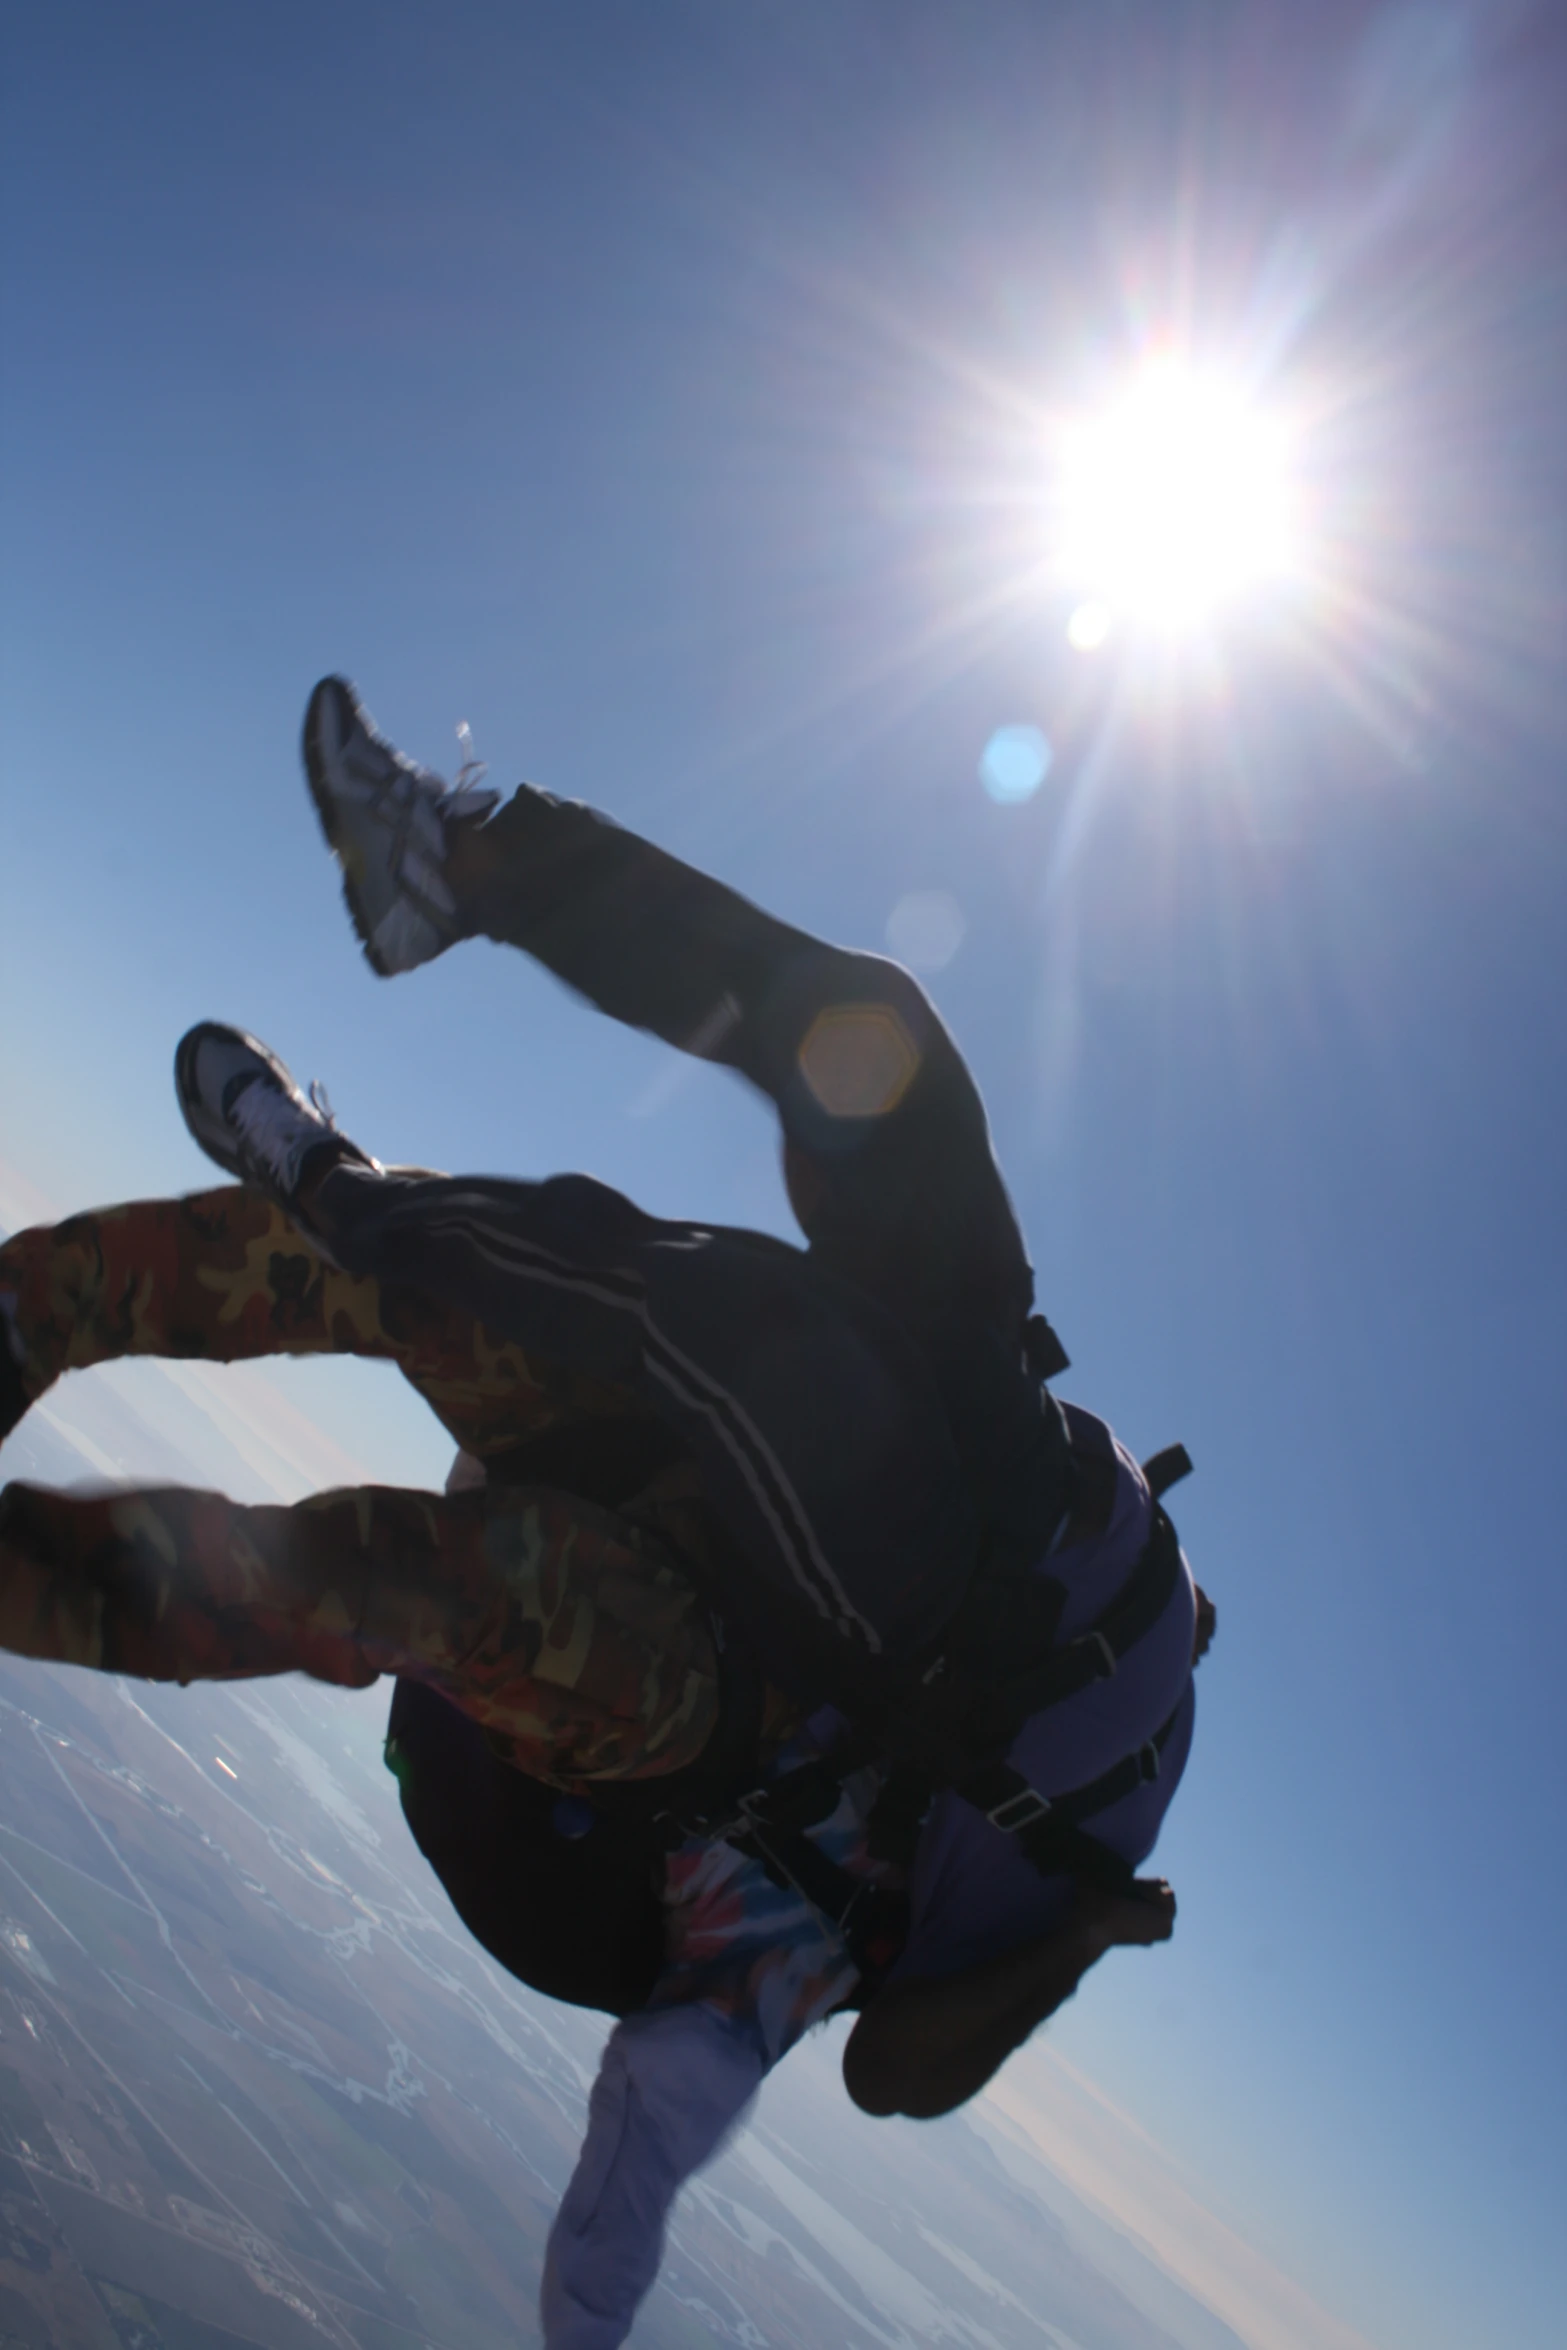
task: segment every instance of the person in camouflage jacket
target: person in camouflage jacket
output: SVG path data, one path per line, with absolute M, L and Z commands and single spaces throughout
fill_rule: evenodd
M 708 1614 L 670 1546 L 671 1527 L 692 1539 L 678 1469 L 653 1478 L 630 1516 L 545 1483 L 490 1479 L 475 1490 L 442 1495 L 373 1485 L 315 1495 L 293 1506 L 242 1506 L 218 1494 L 170 1486 L 72 1495 L 14 1483 L 0 1495 L 0 1643 L 17 1654 L 180 1682 L 302 1671 L 328 1682 L 365 1687 L 385 1672 L 425 1681 L 472 1716 L 529 1775 L 566 1787 L 674 1772 L 701 1753 L 716 1718 L 717 1666 Z M 542 1363 L 429 1297 L 337 1270 L 260 1194 L 230 1186 L 188 1198 L 121 1205 L 15 1235 L 0 1252 L 0 1435 L 66 1371 L 136 1354 L 230 1362 L 268 1355 L 346 1353 L 395 1361 L 472 1460 L 505 1465 L 526 1441 L 565 1427 L 619 1426 L 626 1399 L 560 1366 Z

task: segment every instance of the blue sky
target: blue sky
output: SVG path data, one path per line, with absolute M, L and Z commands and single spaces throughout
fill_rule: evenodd
M 448 767 L 463 717 L 495 774 L 596 801 L 812 928 L 877 946 L 909 893 L 947 892 L 965 930 L 931 987 L 978 1071 L 1077 1395 L 1144 1451 L 1182 1435 L 1200 1464 L 1178 1520 L 1221 1614 L 1193 1767 L 1160 1853 L 1183 1904 L 1170 1951 L 1110 1962 L 1054 2042 L 1317 2300 L 1379 2344 L 1554 2340 L 1561 2307 L 1560 1763 L 1563 1060 L 1563 188 L 1552 142 L 1567 88 L 1563 27 L 1525 5 L 1349 7 L 855 5 L 88 7 L 9 12 L 0 103 L 0 960 L 5 1168 L 60 1208 L 203 1180 L 171 1104 L 171 1047 L 193 1017 L 240 1018 L 329 1085 L 347 1125 L 382 1156 L 493 1170 L 589 1167 L 657 1209 L 786 1228 L 768 1122 L 735 1086 L 592 1020 L 518 960 L 479 946 L 389 988 L 358 961 L 296 767 L 297 722 L 315 676 L 345 668 L 400 742 Z M 1052 416 L 1100 397 L 1161 336 L 1223 359 L 1298 417 L 1322 582 L 1307 602 L 1237 611 L 1213 657 L 1171 664 L 1129 638 L 1077 656 L 1041 557 Z M 434 1429 L 385 1379 L 336 1369 L 279 1375 L 330 1435 L 382 1475 L 438 1475 Z M 977 771 L 999 725 L 1037 725 L 1056 755 L 1032 800 L 996 805 Z

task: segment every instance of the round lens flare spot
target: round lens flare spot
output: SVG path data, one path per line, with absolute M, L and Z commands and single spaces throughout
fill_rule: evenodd
M 1066 630 L 1069 643 L 1075 650 L 1086 653 L 1100 649 L 1110 633 L 1112 616 L 1108 606 L 1100 600 L 1090 599 L 1077 605 L 1071 613 Z
M 1067 627 L 1070 642 L 1089 650 L 1108 633 L 1112 614 L 1123 614 L 1175 631 L 1202 625 L 1243 592 L 1282 575 L 1290 559 L 1292 532 L 1288 436 L 1280 424 L 1257 411 L 1239 391 L 1164 363 L 1144 370 L 1126 397 L 1101 418 L 1078 424 L 1067 433 L 1061 453 L 1061 567 L 1067 586 L 1081 598 Z
M 890 1006 L 872 1003 L 835 1006 L 818 1015 L 799 1048 L 798 1059 L 802 1077 L 819 1106 L 831 1117 L 856 1119 L 881 1116 L 896 1108 L 919 1070 L 920 1054 L 902 1021 Z
M 886 922 L 886 944 L 895 958 L 916 972 L 935 972 L 946 968 L 960 948 L 967 924 L 957 900 L 947 891 L 914 891 L 898 900 Z
M 1012 805 L 1031 799 L 1045 779 L 1052 762 L 1052 752 L 1045 734 L 1033 724 L 1011 724 L 998 728 L 987 743 L 980 762 L 980 780 L 989 797 L 1000 805 Z

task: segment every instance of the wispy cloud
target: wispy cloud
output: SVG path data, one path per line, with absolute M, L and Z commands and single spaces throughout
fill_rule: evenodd
M 1308 2293 L 1199 2199 L 1173 2159 L 1102 2091 L 1052 2049 L 1029 2048 L 987 2089 L 983 2102 L 1005 2133 L 1019 2139 L 1097 2213 L 1134 2240 L 1139 2248 L 1235 2331 L 1251 2350 L 1374 2350 L 1366 2337 L 1321 2307 Z

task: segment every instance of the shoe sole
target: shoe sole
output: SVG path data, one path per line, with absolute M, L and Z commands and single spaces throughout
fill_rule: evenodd
M 195 1064 L 200 1045 L 207 1039 L 239 1040 L 264 1068 L 291 1085 L 293 1080 L 282 1063 L 257 1039 L 227 1023 L 203 1021 L 190 1028 L 176 1048 L 174 1074 L 177 1103 L 189 1133 L 203 1153 L 235 1181 L 267 1190 L 274 1197 L 276 1192 L 239 1154 L 233 1137 L 221 1115 L 210 1110 L 196 1085 Z
M 381 960 L 355 893 L 337 821 L 335 800 L 327 779 L 327 754 L 322 740 L 327 702 L 338 695 L 346 696 L 357 723 L 377 741 L 353 686 L 346 680 L 333 675 L 318 682 L 309 699 L 303 727 L 302 753 L 307 783 L 322 832 L 340 867 L 343 902 L 368 964 L 380 978 L 396 976 Z

